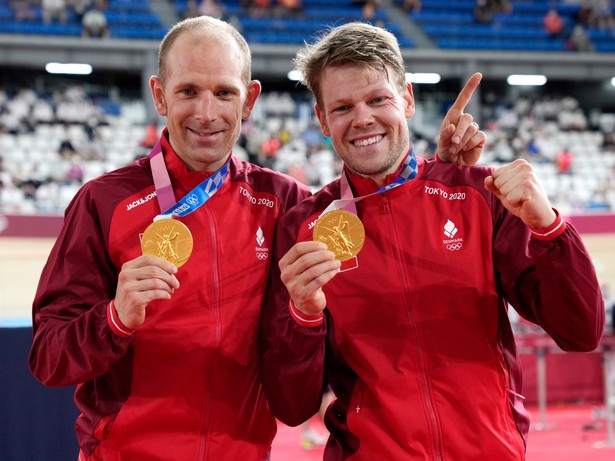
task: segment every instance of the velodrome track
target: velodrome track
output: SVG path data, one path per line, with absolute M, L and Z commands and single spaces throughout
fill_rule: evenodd
M 593 419 L 593 409 L 601 407 L 602 401 L 578 403 L 571 402 L 551 403 L 546 413 L 547 429 L 537 430 L 535 424 L 541 420 L 535 404 L 528 405 L 534 425 L 530 433 L 527 452 L 527 461 L 579 461 L 587 459 L 594 461 L 615 460 L 615 440 L 610 439 L 605 421 Z M 23 379 L 22 394 L 10 388 L 6 397 L 11 402 L 15 400 L 26 406 L 28 399 L 45 398 L 45 412 L 37 417 L 34 410 L 26 417 L 13 414 L 10 406 L 7 417 L 9 425 L 14 428 L 6 437 L 24 432 L 24 420 L 29 427 L 44 427 L 52 420 L 55 431 L 42 441 L 26 443 L 13 439 L 7 443 L 7 461 L 17 461 L 34 453 L 46 452 L 49 461 L 65 461 L 67 455 L 76 451 L 76 443 L 72 427 L 76 410 L 72 406 L 71 389 L 45 389 L 27 373 L 27 340 L 24 341 L 23 350 L 4 353 L 19 355 L 18 365 L 14 364 L 10 372 Z M 41 270 L 54 242 L 54 238 L 28 237 L 0 237 L 0 327 L 27 326 L 30 321 L 30 308 Z M 601 281 L 615 288 L 615 233 L 603 234 L 585 234 L 583 238 L 593 258 Z M 280 423 L 279 430 L 272 449 L 272 461 L 307 461 L 322 460 L 322 448 L 308 451 L 300 447 L 300 429 L 288 427 Z M 63 446 L 53 448 L 48 445 L 48 437 L 54 437 Z M 23 328 L 10 329 L 6 331 L 24 331 L 26 340 L 28 331 Z
M 29 318 L 31 313 L 30 309 L 40 273 L 53 244 L 54 238 L 18 237 L 0 237 L 0 325 L 13 322 L 22 322 Z M 607 234 L 583 234 L 583 239 L 593 259 L 600 281 L 604 284 L 608 284 L 615 292 L 615 233 Z

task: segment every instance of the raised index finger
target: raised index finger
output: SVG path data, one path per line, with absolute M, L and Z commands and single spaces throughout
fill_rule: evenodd
M 479 85 L 482 78 L 482 74 L 478 72 L 471 76 L 464 87 L 459 94 L 457 98 L 449 110 L 449 114 L 455 117 L 459 117 L 467 105 L 471 98 L 474 92 Z

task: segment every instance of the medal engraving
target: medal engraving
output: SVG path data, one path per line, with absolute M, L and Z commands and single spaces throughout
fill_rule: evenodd
M 189 258 L 193 249 L 193 239 L 189 229 L 184 224 L 177 220 L 173 219 L 160 219 L 150 224 L 146 229 L 142 236 L 141 245 L 142 251 L 144 255 L 148 255 L 155 256 L 171 263 L 178 267 L 182 266 Z
M 313 240 L 325 243 L 330 251 L 334 252 L 337 260 L 344 261 L 352 258 L 357 255 L 362 248 L 365 241 L 365 230 L 363 225 L 359 218 L 354 214 L 345 210 L 333 210 L 321 216 L 315 224 L 313 232 Z

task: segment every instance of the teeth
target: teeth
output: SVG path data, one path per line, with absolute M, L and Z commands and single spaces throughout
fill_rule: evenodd
M 361 147 L 370 145 L 375 143 L 381 140 L 383 136 L 382 135 L 378 135 L 372 137 L 356 141 L 354 143 L 355 146 L 359 146 Z

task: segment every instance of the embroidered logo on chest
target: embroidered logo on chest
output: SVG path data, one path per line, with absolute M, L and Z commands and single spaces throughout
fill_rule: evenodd
M 463 238 L 456 237 L 459 231 L 457 227 L 454 222 L 448 219 L 446 223 L 443 228 L 443 233 L 446 238 L 442 242 L 446 249 L 450 251 L 457 251 L 462 249 L 463 243 Z
M 259 227 L 256 233 L 256 241 L 257 245 L 255 249 L 257 259 L 261 261 L 267 260 L 269 256 L 270 250 L 266 245 L 265 247 L 266 241 L 263 230 Z

